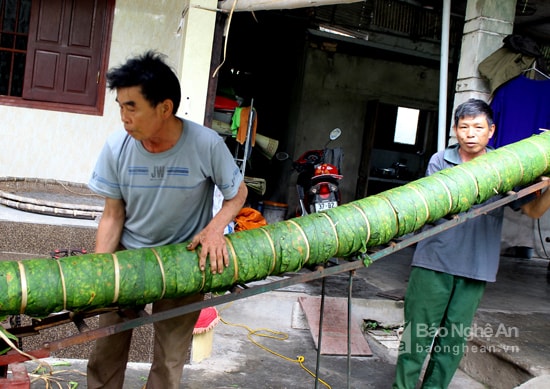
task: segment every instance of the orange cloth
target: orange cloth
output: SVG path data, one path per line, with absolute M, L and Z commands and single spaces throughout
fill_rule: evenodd
M 244 144 L 246 140 L 246 136 L 248 128 L 249 118 L 250 113 L 253 115 L 252 120 L 253 120 L 252 125 L 250 138 L 251 142 L 251 146 L 255 145 L 256 132 L 257 124 L 257 114 L 255 110 L 253 112 L 250 107 L 243 107 L 240 111 L 240 116 L 239 127 L 237 133 L 236 139 L 240 144 Z
M 235 231 L 249 230 L 252 229 L 267 225 L 267 221 L 260 212 L 252 208 L 244 207 L 239 212 L 235 219 Z

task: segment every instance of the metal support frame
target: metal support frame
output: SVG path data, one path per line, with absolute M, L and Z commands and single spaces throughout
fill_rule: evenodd
M 530 194 L 550 186 L 550 180 L 545 177 L 540 181 L 516 192 L 510 192 L 500 199 L 491 203 L 452 217 L 446 222 L 391 243 L 384 248 L 372 253 L 364 254 L 328 267 L 320 267 L 306 273 L 296 273 L 270 283 L 257 285 L 235 287 L 230 293 L 173 309 L 149 315 L 144 312 L 139 317 L 130 319 L 124 322 L 95 329 L 86 329 L 81 333 L 65 338 L 45 343 L 42 348 L 25 352 L 38 359 L 49 357 L 51 353 L 67 347 L 87 342 L 158 321 L 168 319 L 209 307 L 227 303 L 240 299 L 298 284 L 322 278 L 324 283 L 325 277 L 345 272 L 350 272 L 348 291 L 348 385 L 349 387 L 351 346 L 350 342 L 351 292 L 353 271 L 365 266 L 361 256 L 373 262 L 431 236 L 454 227 L 476 217 L 480 216 Z M 27 361 L 28 357 L 20 354 L 14 349 L 4 355 L 0 355 L 0 366 L 6 366 L 12 363 Z M 43 320 L 54 320 L 57 315 L 61 319 L 59 325 L 72 321 L 72 317 L 82 318 L 82 315 L 90 316 L 94 313 L 78 314 L 66 313 L 52 316 Z M 24 327 L 11 329 L 16 336 L 18 331 L 25 333 L 35 333 L 40 329 Z M 320 324 L 319 345 L 320 349 L 322 326 Z M 317 372 L 318 374 L 320 354 L 317 358 Z
M 240 169 L 242 175 L 245 176 L 246 165 L 250 152 L 252 148 L 251 143 L 251 133 L 253 128 L 254 118 L 255 113 L 254 110 L 254 100 L 252 97 L 250 105 L 250 111 L 247 120 L 247 130 L 245 142 L 244 146 L 244 150 L 240 150 L 241 146 L 237 144 L 234 157 L 235 162 L 237 163 Z M 241 151 L 243 154 L 242 158 L 238 156 Z
M 319 312 L 319 325 L 318 334 L 317 351 L 316 366 L 315 383 L 314 388 L 317 389 L 319 381 L 320 364 L 320 360 L 322 345 L 322 333 L 324 313 L 325 293 L 325 284 L 326 278 L 322 278 L 321 289 L 320 314 Z

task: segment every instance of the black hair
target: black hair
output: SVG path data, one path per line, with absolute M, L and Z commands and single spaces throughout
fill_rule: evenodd
M 164 55 L 152 51 L 148 51 L 142 55 L 130 59 L 124 64 L 116 68 L 111 69 L 107 74 L 107 85 L 110 90 L 136 86 L 140 86 L 142 95 L 154 107 L 167 99 L 172 100 L 173 104 L 173 113 L 175 114 L 179 107 L 181 99 L 181 93 L 179 81 L 175 73 L 164 61 Z
M 454 125 L 457 126 L 460 119 L 466 117 L 475 117 L 481 115 L 485 115 L 487 120 L 488 126 L 492 126 L 494 122 L 493 115 L 493 111 L 491 107 L 484 101 L 480 99 L 471 98 L 458 106 L 455 111 L 454 118 Z

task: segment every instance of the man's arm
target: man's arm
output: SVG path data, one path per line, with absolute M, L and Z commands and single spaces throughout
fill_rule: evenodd
M 199 264 L 201 270 L 205 270 L 206 258 L 210 257 L 210 265 L 212 274 L 222 273 L 225 267 L 229 266 L 229 257 L 224 236 L 224 229 L 234 219 L 245 203 L 248 194 L 248 190 L 243 180 L 240 185 L 237 194 L 232 199 L 224 201 L 220 210 L 205 228 L 198 234 L 194 237 L 187 247 L 190 251 L 196 248 L 200 245 Z
M 546 189 L 533 200 L 521 206 L 522 212 L 528 216 L 536 219 L 540 218 L 550 207 L 550 190 Z
M 120 239 L 122 232 L 125 219 L 125 209 L 123 200 L 107 198 L 105 200 L 104 210 L 99 223 L 96 238 L 95 253 L 114 253 L 120 246 Z

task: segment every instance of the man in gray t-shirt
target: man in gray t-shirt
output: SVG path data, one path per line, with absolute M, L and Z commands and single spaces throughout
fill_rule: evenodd
M 180 85 L 176 75 L 157 53 L 147 52 L 142 56 L 131 59 L 121 66 L 109 71 L 107 77 L 109 89 L 116 90 L 116 97 L 125 131 L 117 131 L 110 136 L 101 152 L 89 183 L 90 188 L 105 197 L 105 207 L 98 227 L 95 253 L 111 253 L 123 249 L 133 249 L 188 242 L 187 249 L 192 250 L 200 246 L 199 265 L 202 270 L 220 274 L 230 263 L 223 231 L 241 209 L 247 196 L 247 190 L 240 172 L 222 138 L 212 130 L 175 116 L 181 100 Z M 178 389 L 192 337 L 193 330 L 199 311 L 155 323 L 153 359 L 146 387 L 151 388 Z M 87 377 L 87 388 L 122 388 L 132 333 L 131 330 L 98 339 L 88 362 Z M 154 313 L 202 300 L 202 294 L 180 298 L 159 300 L 153 303 Z M 117 312 L 99 315 L 99 325 L 103 327 L 122 321 Z M 213 217 L 213 194 L 216 185 L 224 196 L 222 208 Z M 207 257 L 211 268 L 205 269 Z M 127 311 L 136 311 L 143 307 L 136 307 Z

